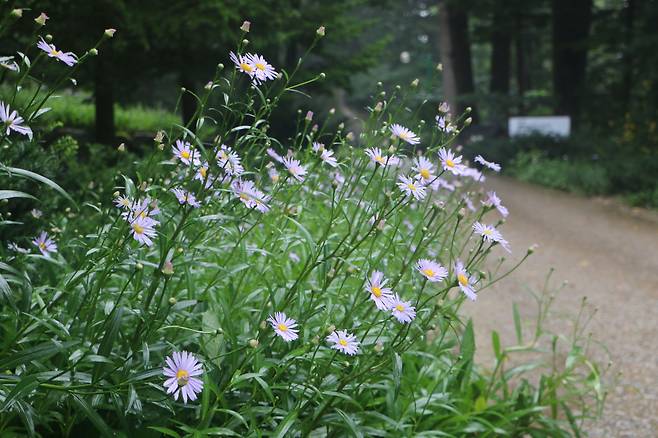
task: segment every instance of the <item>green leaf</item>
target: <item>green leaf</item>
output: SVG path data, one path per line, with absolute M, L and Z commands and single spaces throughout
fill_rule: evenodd
M 517 342 L 520 346 L 523 342 L 522 337 L 522 329 L 520 317 L 518 309 L 518 306 L 515 302 L 513 305 L 513 315 L 516 334 L 517 340 Z
M 73 204 L 77 209 L 77 205 L 71 196 L 60 186 L 56 183 L 49 179 L 43 176 L 33 172 L 23 169 L 11 167 L 4 168 L 11 174 L 19 175 L 36 181 L 46 185 L 51 188 L 58 192 L 62 195 Z
M 180 435 L 176 432 L 170 429 L 163 427 L 148 426 L 147 428 L 162 433 L 163 435 L 170 436 L 176 438 L 180 438 Z
M 4 401 L 4 402 L 0 408 L 0 412 L 4 412 L 9 409 L 10 409 L 13 404 L 23 395 L 27 396 L 34 389 L 39 386 L 39 382 L 36 375 L 29 375 L 31 376 L 22 377 L 18 384 L 15 385 L 11 392 L 7 396 Z
M 98 351 L 98 356 L 109 357 L 111 353 L 113 345 L 119 332 L 123 313 L 123 307 L 119 307 L 114 309 L 114 310 L 104 336 L 100 344 Z M 93 375 L 93 379 L 95 382 L 99 378 L 105 364 L 98 362 L 94 368 Z
M 493 349 L 496 359 L 500 361 L 501 357 L 500 339 L 499 336 L 498 332 L 494 330 L 491 334 L 492 336 L 492 343 Z
M 112 438 L 116 435 L 109 427 L 98 413 L 80 396 L 76 394 L 72 394 L 71 397 L 74 402 L 94 425 L 96 428 L 103 436 Z
M 70 347 L 79 343 L 76 341 L 72 341 L 61 343 L 54 342 L 46 342 L 12 355 L 10 355 L 0 363 L 0 370 L 12 369 L 19 365 L 22 365 L 28 363 L 33 360 L 42 359 L 49 357 L 57 353 L 64 351 Z
M 274 432 L 273 437 L 276 438 L 281 438 L 286 437 L 289 430 L 295 422 L 297 418 L 298 413 L 297 409 L 289 412 L 287 416 L 281 421 Z
M 36 199 L 35 197 L 29 194 L 23 192 L 11 190 L 0 190 L 0 200 L 6 199 L 17 198 L 23 198 Z
M 343 420 L 343 421 L 350 431 L 352 436 L 359 438 L 363 436 L 359 428 L 354 421 L 351 416 L 339 409 L 336 409 L 336 411 L 340 416 Z

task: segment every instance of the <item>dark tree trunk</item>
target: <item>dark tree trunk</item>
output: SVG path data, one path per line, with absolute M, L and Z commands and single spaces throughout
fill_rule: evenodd
M 114 107 L 114 81 L 112 71 L 112 51 L 111 44 L 106 44 L 99 50 L 99 54 L 96 58 L 95 71 L 94 94 L 95 98 L 95 136 L 97 142 L 105 144 L 112 144 L 115 140 Z
M 511 46 L 511 37 L 507 26 L 504 22 L 505 20 L 504 11 L 497 9 L 493 18 L 493 28 L 491 42 L 492 46 L 491 63 L 490 88 L 490 93 L 499 93 L 505 95 L 509 94 L 510 74 Z
M 183 94 L 181 100 L 181 114 L 183 125 L 187 127 L 189 123 L 189 129 L 194 132 L 196 129 L 196 122 L 194 119 L 197 107 L 197 101 L 193 93 L 195 92 L 194 87 L 194 82 L 185 68 L 183 67 L 179 74 L 179 85 L 186 90 Z
M 552 0 L 553 30 L 553 83 L 555 99 L 555 111 L 559 114 L 565 114 L 572 117 L 572 122 L 576 124 L 579 117 L 580 103 L 585 85 L 587 62 L 587 41 L 589 34 L 592 15 L 592 0 Z
M 444 63 L 444 69 L 451 69 L 446 73 L 452 76 L 456 93 L 456 103 L 454 109 L 455 114 L 459 115 L 469 106 L 473 108 L 472 116 L 475 121 L 477 118 L 472 95 L 475 91 L 472 68 L 468 21 L 468 15 L 465 9 L 455 2 L 445 1 L 440 3 L 441 25 L 448 28 L 441 31 L 441 37 L 448 40 L 441 43 L 442 53 L 442 59 L 449 61 Z
M 633 84 L 633 66 L 634 62 L 633 51 L 634 27 L 636 4 L 635 0 L 627 0 L 624 12 L 625 34 L 625 43 L 623 59 L 623 80 L 622 99 L 624 111 L 625 112 L 629 111 Z

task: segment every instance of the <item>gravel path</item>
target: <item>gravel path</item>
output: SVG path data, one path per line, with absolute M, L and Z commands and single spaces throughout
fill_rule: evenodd
M 477 302 L 466 307 L 476 326 L 479 358 L 484 365 L 490 358 L 490 330 L 497 329 L 505 343 L 512 346 L 515 340 L 512 315 L 512 302 L 518 302 L 523 317 L 532 320 L 536 306 L 526 290 L 539 290 L 549 269 L 554 268 L 553 283 L 559 286 L 561 279 L 569 282 L 559 294 L 553 310 L 575 315 L 583 296 L 599 310 L 589 328 L 608 348 L 613 364 L 609 377 L 621 372 L 609 394 L 602 419 L 587 429 L 591 437 L 658 437 L 658 277 L 658 214 L 625 207 L 614 201 L 601 199 L 588 199 L 531 185 L 502 177 L 488 179 L 486 186 L 496 191 L 510 211 L 510 216 L 501 230 L 514 249 L 512 260 L 518 260 L 532 243 L 538 243 L 539 247 L 529 260 L 514 273 L 480 295 Z M 561 326 L 563 332 L 570 326 L 565 322 Z

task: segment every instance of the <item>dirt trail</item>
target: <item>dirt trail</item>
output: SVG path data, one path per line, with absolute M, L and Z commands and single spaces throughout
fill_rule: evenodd
M 613 370 L 622 372 L 615 387 L 611 389 L 602 420 L 588 430 L 591 437 L 658 437 L 658 258 L 658 214 L 630 209 L 610 200 L 590 199 L 545 189 L 502 177 L 488 179 L 485 186 L 496 191 L 510 211 L 510 216 L 501 230 L 514 249 L 511 262 L 520 258 L 531 244 L 538 243 L 540 247 L 520 269 L 479 296 L 477 302 L 465 307 L 474 320 L 478 334 L 479 357 L 486 363 L 491 346 L 489 332 L 497 329 L 509 346 L 515 343 L 511 303 L 518 302 L 521 314 L 531 320 L 536 306 L 526 290 L 539 290 L 549 269 L 554 267 L 553 283 L 558 285 L 562 279 L 569 283 L 558 297 L 553 307 L 554 311 L 575 314 L 584 295 L 599 311 L 589 329 L 608 347 L 613 363 Z

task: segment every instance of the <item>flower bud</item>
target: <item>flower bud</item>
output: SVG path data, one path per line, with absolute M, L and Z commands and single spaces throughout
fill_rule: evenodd
M 162 151 L 164 150 L 164 145 L 165 144 L 161 143 L 159 144 L 158 145 L 158 149 Z
M 109 29 L 105 29 L 104 34 L 106 36 L 109 38 L 112 38 L 114 35 L 116 31 L 116 29 L 112 28 L 107 28 Z
M 437 64 L 436 69 L 437 71 L 441 71 L 443 70 L 443 66 L 442 63 L 438 63 L 440 64 Z
M 242 42 L 242 44 L 246 46 L 247 45 L 249 44 L 249 40 L 247 39 L 243 39 Z
M 462 218 L 466 216 L 466 210 L 464 208 L 460 208 L 458 212 L 459 219 L 460 218 Z
M 165 262 L 161 271 L 163 274 L 169 276 L 174 274 L 174 271 L 172 262 L 169 260 L 165 261 Z
M 382 341 L 377 341 L 377 342 L 374 348 L 375 352 L 379 353 L 382 351 L 383 351 L 384 346 Z
M 142 263 L 138 262 L 137 264 L 136 262 L 135 268 L 138 270 L 143 270 L 144 267 Z
M 374 108 L 375 113 L 376 112 L 380 112 L 381 111 L 383 106 L 382 102 L 377 102 L 377 103 Z
M 335 332 L 336 328 L 336 326 L 332 324 L 328 327 L 327 326 L 326 332 L 330 334 L 334 332 Z
M 344 123 L 345 122 L 341 122 L 338 126 L 339 131 L 340 130 L 343 130 L 345 126 Z
M 250 339 L 249 341 L 249 345 L 250 347 L 255 349 L 256 348 L 259 346 L 259 341 L 256 339 Z
M 419 85 L 419 79 L 417 78 L 415 79 L 411 82 L 411 86 L 415 88 L 416 87 Z
M 154 138 L 154 141 L 158 143 L 162 142 L 163 138 L 164 139 L 165 132 L 161 130 L 158 130 Z
M 243 32 L 248 33 L 250 30 L 250 24 L 252 24 L 248 21 L 244 21 L 240 28 Z
M 223 70 L 225 66 L 224 65 L 223 63 L 218 63 L 217 68 L 217 69 L 221 71 L 222 70 Z
M 118 151 L 121 152 L 125 152 L 126 148 L 125 143 L 121 143 L 117 148 Z
M 305 118 L 306 121 L 309 122 L 312 120 L 313 116 L 314 113 L 311 111 L 307 111 Z
M 319 78 L 322 80 L 324 80 L 326 78 L 326 74 L 323 72 L 319 74 Z
M 261 321 L 261 324 L 260 322 L 259 326 L 261 330 L 265 330 L 267 328 L 267 324 L 266 321 Z
M 472 122 L 472 117 L 469 117 L 465 120 L 464 125 L 465 126 L 469 126 Z
M 314 133 L 318 131 L 319 130 L 319 126 L 318 124 L 314 124 L 312 128 L 312 132 L 314 132 Z
M 44 26 L 49 18 L 46 14 L 42 12 L 38 17 L 33 20 L 40 26 Z
M 331 108 L 329 111 L 330 116 L 331 115 L 334 115 L 335 113 L 335 108 Z
M 204 87 L 206 91 L 207 90 L 209 91 L 211 90 L 213 86 L 213 82 L 211 81 L 209 81 L 209 83 L 208 81 Z
M 354 133 L 350 131 L 346 136 L 346 139 L 351 142 L 354 141 L 355 137 Z
M 318 345 L 320 341 L 319 336 L 318 337 L 317 335 L 312 338 L 312 342 L 314 345 Z
M 181 247 L 180 246 L 177 250 L 178 253 L 183 253 L 184 251 L 185 250 Z
M 170 297 L 168 300 L 169 304 L 173 306 L 174 305 L 177 303 L 177 299 L 174 297 Z
M 89 54 L 92 56 L 97 56 L 98 54 L 98 50 L 95 48 L 93 48 L 89 50 Z
M 23 11 L 22 9 L 18 8 L 17 9 L 13 9 L 10 14 L 12 18 L 18 18 L 22 17 Z
M 539 246 L 539 245 L 535 243 L 534 245 L 533 243 L 528 249 L 527 251 L 529 255 L 530 254 L 534 253 Z
M 388 151 L 390 154 L 394 154 L 396 152 L 397 148 L 396 149 L 395 145 L 390 145 L 388 149 Z
M 113 191 L 113 197 L 118 197 L 120 196 L 120 192 L 119 191 L 115 191 L 114 193 Z
M 53 37 L 52 36 L 51 34 L 47 34 L 44 38 L 45 41 L 49 43 L 52 42 Z
M 325 28 L 324 26 L 320 26 L 316 31 L 316 34 L 321 37 L 324 37 L 325 35 Z
M 467 113 L 471 113 L 472 111 L 472 106 L 471 108 L 470 106 L 466 108 L 465 111 Z

